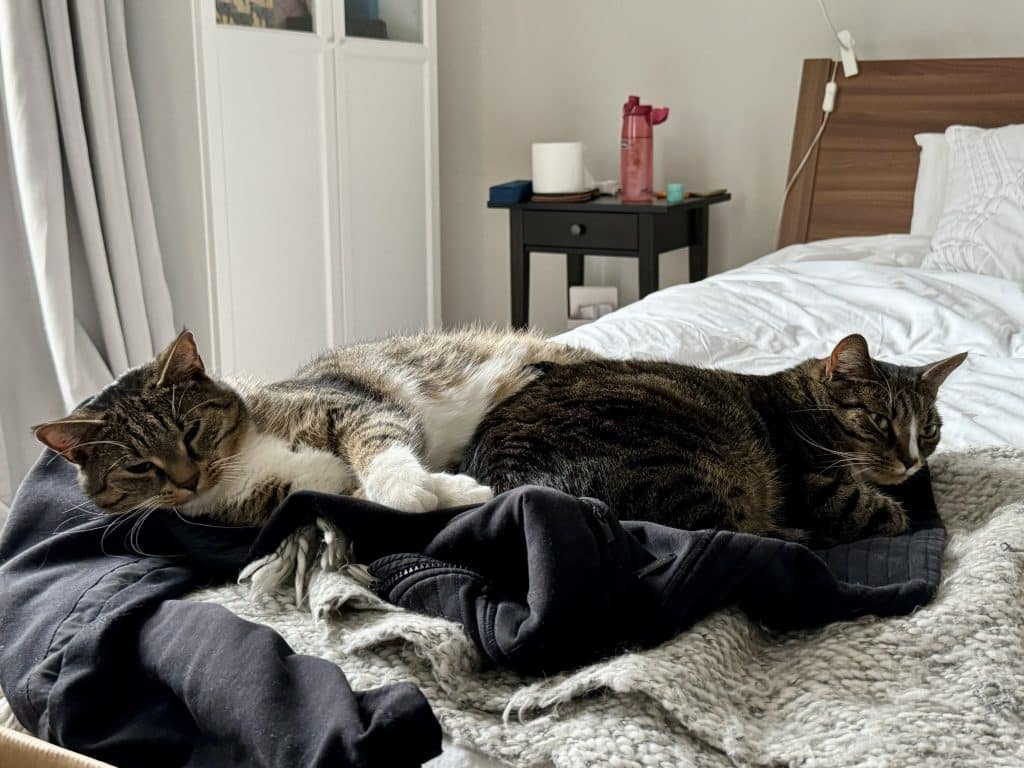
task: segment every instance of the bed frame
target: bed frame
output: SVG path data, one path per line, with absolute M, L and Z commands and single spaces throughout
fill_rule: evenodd
M 989 127 L 1024 122 L 1024 58 L 993 58 L 985 59 L 950 59 L 860 62 L 860 75 L 847 80 L 839 66 L 837 106 L 785 204 L 778 247 L 833 237 L 909 232 L 919 155 L 913 134 L 921 132 L 942 132 L 948 125 L 959 124 Z M 822 96 L 834 63 L 829 59 L 804 60 L 789 168 L 792 174 L 820 125 Z

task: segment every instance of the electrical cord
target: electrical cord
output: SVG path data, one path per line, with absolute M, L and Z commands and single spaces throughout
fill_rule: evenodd
M 790 191 L 803 170 L 814 148 L 820 139 L 825 129 L 832 110 L 823 110 L 823 117 L 820 125 L 815 135 L 812 139 L 804 155 L 786 184 L 776 226 L 777 236 L 781 233 L 781 226 L 786 204 Z M 829 83 L 835 84 L 839 63 L 833 62 Z M 823 0 L 820 1 L 824 10 Z
M 836 37 L 839 38 L 839 32 L 836 28 L 831 19 L 826 6 L 824 0 L 818 0 L 822 11 L 826 21 Z

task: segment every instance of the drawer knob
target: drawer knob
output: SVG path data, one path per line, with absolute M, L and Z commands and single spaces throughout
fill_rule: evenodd
M 585 227 L 581 224 L 577 224 L 570 225 L 569 230 L 570 234 L 575 237 L 578 237 L 583 235 L 585 231 Z

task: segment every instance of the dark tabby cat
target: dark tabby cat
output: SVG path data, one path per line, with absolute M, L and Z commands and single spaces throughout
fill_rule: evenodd
M 941 422 L 934 403 L 939 385 L 967 357 L 965 353 L 922 367 L 904 367 L 871 359 L 864 337 L 852 335 L 840 341 L 828 358 L 809 360 L 776 374 L 759 376 L 656 362 L 590 360 L 577 364 L 544 366 L 544 375 L 492 411 L 481 424 L 462 469 L 498 492 L 523 484 L 540 484 L 607 501 L 625 519 L 644 519 L 686 529 L 721 528 L 829 545 L 869 536 L 899 534 L 908 528 L 906 513 L 879 486 L 899 484 L 918 471 L 939 442 Z

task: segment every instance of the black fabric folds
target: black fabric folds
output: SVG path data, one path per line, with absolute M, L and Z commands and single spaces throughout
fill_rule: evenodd
M 714 610 L 735 603 L 756 620 L 776 630 L 807 628 L 869 614 L 884 616 L 905 614 L 930 601 L 938 588 L 945 532 L 935 506 L 926 470 L 897 490 L 913 519 L 913 530 L 899 537 L 867 539 L 816 552 L 800 544 L 727 531 L 684 531 L 644 522 L 621 522 L 599 501 L 575 498 L 546 488 L 524 487 L 501 495 L 488 504 L 458 514 L 417 554 L 387 555 L 370 564 L 380 594 L 397 605 L 462 623 L 482 651 L 496 664 L 529 673 L 547 673 L 582 664 L 625 647 L 648 646 L 671 638 Z
M 219 606 L 178 600 L 197 585 L 234 579 L 245 562 L 270 552 L 297 527 L 328 516 L 353 539 L 357 561 L 368 564 L 380 596 L 402 607 L 459 622 L 493 664 L 528 673 L 548 673 L 587 663 L 619 649 L 661 643 L 721 606 L 738 605 L 756 620 L 780 631 L 862 616 L 905 614 L 928 602 L 937 591 L 945 536 L 925 469 L 894 492 L 902 496 L 914 528 L 899 538 L 865 540 L 817 552 L 795 543 L 723 531 L 683 531 L 645 522 L 620 522 L 606 504 L 539 487 L 518 488 L 477 507 L 411 515 L 355 498 L 303 492 L 289 496 L 262 530 L 200 525 L 159 510 L 133 531 L 128 523 L 116 528 L 82 497 L 71 465 L 47 452 L 23 483 L 0 541 L 0 682 L 18 719 L 39 736 L 121 766 L 413 766 L 440 752 L 440 728 L 421 692 L 409 684 L 353 693 L 339 667 L 321 659 L 295 654 L 272 629 L 246 622 Z
M 441 730 L 426 700 L 414 685 L 402 684 L 355 693 L 335 663 L 296 653 L 270 628 L 245 621 L 220 606 L 175 599 L 201 584 L 234 579 L 248 558 L 257 530 L 192 525 L 167 512 L 154 513 L 133 533 L 129 523 L 107 530 L 112 519 L 89 505 L 77 485 L 73 466 L 47 451 L 22 484 L 0 541 L 0 685 L 19 721 L 39 737 L 120 766 L 220 768 L 235 766 L 418 766 L 441 751 Z

